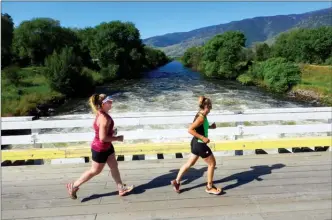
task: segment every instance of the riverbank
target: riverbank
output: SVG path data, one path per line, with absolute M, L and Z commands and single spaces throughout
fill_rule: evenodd
M 23 68 L 13 67 L 8 74 L 14 73 L 16 75 L 15 79 L 10 80 L 4 77 L 4 74 L 2 74 L 1 84 L 2 90 L 1 117 L 12 116 L 22 116 L 31 115 L 35 116 L 39 112 L 43 111 L 44 105 L 53 106 L 64 103 L 66 97 L 59 92 L 55 91 L 51 88 L 47 82 L 47 79 L 42 73 L 44 69 L 43 67 L 31 67 Z
M 33 116 L 37 117 L 44 116 L 49 116 L 55 114 L 57 109 L 76 97 L 70 97 L 53 89 L 50 85 L 45 73 L 45 67 L 41 66 L 37 66 L 20 68 L 17 66 L 11 66 L 3 70 L 1 81 L 2 92 L 1 97 L 2 101 L 1 106 L 1 117 L 26 116 Z M 106 80 L 101 73 L 84 67 L 83 70 L 84 74 L 91 76 L 92 80 L 91 88 L 86 88 L 86 90 L 94 90 L 96 86 L 112 83 L 118 79 L 114 76 L 113 78 L 108 77 Z
M 51 88 L 48 80 L 45 74 L 45 67 L 30 67 L 20 68 L 15 66 L 3 70 L 4 74 L 2 74 L 1 82 L 2 92 L 1 115 L 2 117 L 23 116 L 34 116 L 38 117 L 43 116 L 49 116 L 55 114 L 57 109 L 67 103 L 72 99 L 78 98 L 76 97 L 70 97 Z M 82 71 L 86 75 L 91 76 L 92 81 L 91 88 L 86 88 L 87 91 L 95 90 L 96 87 L 114 82 L 121 79 L 115 76 L 111 78 L 109 77 L 105 78 L 101 73 L 84 67 Z M 9 79 L 3 75 L 9 74 L 12 76 L 16 76 Z M 165 62 L 158 65 L 165 65 Z
M 268 86 L 264 82 L 260 80 L 254 79 L 251 74 L 245 73 L 236 78 L 236 81 L 245 86 L 255 86 L 265 92 L 273 95 L 280 98 L 303 103 L 307 103 L 314 106 L 332 106 L 332 66 L 315 65 L 307 64 L 298 64 L 299 68 L 301 72 L 301 79 L 300 83 L 293 87 L 286 93 L 276 94 L 270 90 Z M 192 67 L 188 67 L 194 71 L 200 71 Z
M 60 105 L 68 98 L 72 99 L 89 96 L 94 92 L 97 85 L 103 85 L 118 79 L 128 79 L 139 78 L 143 71 L 148 71 L 166 64 L 169 60 L 165 53 L 159 50 L 151 48 L 142 43 L 140 32 L 133 23 L 120 21 L 102 22 L 94 27 L 79 29 L 73 29 L 61 26 L 57 20 L 50 18 L 34 18 L 23 22 L 15 28 L 11 16 L 7 14 L 1 16 L 5 27 L 6 37 L 6 53 L 2 56 L 1 75 L 3 93 L 2 94 L 2 116 L 20 116 L 40 114 L 48 114 L 52 112 L 52 106 Z
M 323 66 L 304 64 L 300 65 L 301 73 L 302 78 L 301 83 L 292 88 L 292 90 L 287 94 L 292 97 L 298 100 L 304 101 L 317 102 L 318 105 L 332 106 L 332 66 Z
M 299 68 L 301 72 L 301 79 L 300 83 L 293 87 L 289 91 L 281 95 L 291 100 L 310 103 L 317 106 L 332 106 L 332 66 L 326 66 L 306 64 L 298 64 Z M 254 85 L 268 92 L 268 88 L 262 81 L 253 80 L 248 74 L 244 74 L 236 79 L 243 85 Z

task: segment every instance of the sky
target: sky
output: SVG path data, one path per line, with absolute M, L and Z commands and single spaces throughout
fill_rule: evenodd
M 59 20 L 62 26 L 81 28 L 98 25 L 102 22 L 109 22 L 115 20 L 128 21 L 133 22 L 140 31 L 142 39 L 163 34 L 177 32 L 184 32 L 203 27 L 260 16 L 269 16 L 285 14 L 296 14 L 331 7 L 331 2 L 12 2 L 9 1 L 5 2 L 1 2 L 2 8 L 2 13 L 8 13 L 13 19 L 16 27 L 23 21 L 38 17 L 47 17 Z

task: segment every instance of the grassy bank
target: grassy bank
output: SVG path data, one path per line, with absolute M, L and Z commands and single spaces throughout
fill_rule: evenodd
M 60 99 L 64 97 L 64 95 L 51 89 L 47 81 L 47 79 L 42 73 L 44 67 L 26 67 L 18 70 L 17 79 L 15 83 L 4 77 L 5 74 L 2 74 L 1 85 L 2 90 L 1 99 L 2 100 L 1 107 L 1 116 L 20 116 L 27 115 L 30 110 L 35 108 L 39 104 L 43 104 L 55 99 Z
M 332 106 L 332 66 L 326 66 L 306 64 L 298 64 L 299 68 L 301 72 L 301 81 L 290 90 L 287 94 L 294 97 L 297 100 L 307 101 L 311 101 L 316 100 L 321 104 L 327 106 Z M 253 74 L 247 73 L 240 75 L 237 79 L 241 84 L 246 85 L 255 85 L 266 90 L 269 90 L 269 88 L 263 80 L 259 80 L 254 78 Z
M 317 100 L 318 101 L 325 105 L 332 106 L 332 66 L 321 66 L 317 65 L 301 64 L 300 66 L 302 79 L 301 83 L 292 88 L 292 92 L 297 93 L 295 94 L 304 98 Z
M 1 78 L 1 86 L 2 90 L 1 99 L 1 117 L 12 116 L 23 116 L 28 115 L 30 111 L 35 109 L 39 105 L 48 103 L 52 101 L 60 100 L 67 97 L 65 95 L 52 89 L 47 78 L 44 72 L 46 67 L 25 67 L 27 68 L 9 67 L 11 68 L 4 69 Z M 83 69 L 84 74 L 92 76 L 93 82 L 92 86 L 100 85 L 106 81 L 101 75 L 100 73 L 86 68 Z M 13 75 L 14 71 L 16 76 L 8 79 L 5 75 L 8 72 Z
M 1 86 L 2 90 L 1 99 L 1 117 L 20 116 L 25 116 L 36 110 L 36 106 L 51 103 L 61 103 L 61 100 L 71 97 L 55 90 L 50 85 L 50 81 L 46 76 L 46 67 L 30 67 L 20 68 L 15 66 L 11 66 L 2 70 L 1 79 Z M 89 91 L 93 91 L 96 86 L 111 82 L 117 79 L 117 75 L 112 75 L 106 74 L 101 71 L 96 71 L 83 67 L 82 70 L 82 75 L 86 76 L 91 79 L 90 83 L 84 86 L 84 90 Z M 54 105 L 58 107 L 58 104 Z

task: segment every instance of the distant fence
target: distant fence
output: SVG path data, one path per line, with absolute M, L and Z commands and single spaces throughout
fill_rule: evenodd
M 321 108 L 293 108 L 271 109 L 253 109 L 240 112 L 230 112 L 212 111 L 208 117 L 210 123 L 216 122 L 219 127 L 209 130 L 210 146 L 214 151 L 239 150 L 271 149 L 300 147 L 331 147 L 332 113 L 332 108 L 328 107 Z M 57 158 L 84 157 L 90 157 L 89 145 L 65 148 L 41 148 L 43 144 L 56 143 L 91 142 L 94 136 L 93 131 L 85 132 L 64 131 L 59 133 L 53 129 L 91 128 L 95 116 L 88 114 L 68 115 L 34 120 L 30 117 L 20 117 L 2 118 L 2 130 L 18 130 L 31 129 L 31 134 L 1 136 L 1 145 L 32 145 L 40 148 L 2 150 L 2 160 L 52 159 Z M 191 123 L 196 112 L 192 111 L 178 111 L 176 112 L 133 112 L 112 114 L 115 124 L 119 129 L 119 135 L 124 135 L 127 142 L 116 144 L 116 151 L 118 155 L 155 154 L 180 153 L 190 152 L 189 142 L 178 141 L 190 139 L 191 135 L 187 132 L 187 127 Z M 165 128 L 165 126 L 178 126 L 182 128 Z M 40 132 L 44 129 L 51 129 L 46 133 Z M 265 135 L 270 138 L 261 138 Z

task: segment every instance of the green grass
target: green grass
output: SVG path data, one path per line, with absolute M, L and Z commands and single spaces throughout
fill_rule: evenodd
M 33 109 L 39 104 L 45 103 L 54 99 L 63 97 L 62 94 L 51 89 L 47 82 L 47 78 L 43 74 L 43 67 L 30 67 L 26 68 L 19 69 L 19 74 L 20 78 L 17 85 L 10 83 L 6 78 L 6 68 L 3 72 L 1 82 L 2 90 L 1 99 L 2 97 L 1 114 L 3 116 L 22 116 L 27 114 L 29 110 Z
M 314 65 L 302 64 L 300 66 L 302 74 L 302 79 L 301 83 L 294 87 L 293 90 L 303 90 L 310 91 L 314 93 L 318 96 L 319 96 L 322 101 L 324 101 L 325 104 L 332 105 L 332 66 L 322 66 Z
M 325 94 L 331 94 L 332 92 L 332 66 L 326 66 L 306 65 L 302 65 L 301 69 L 302 71 L 302 81 L 300 85 L 300 86 L 309 87 L 318 91 Z
M 284 125 L 296 125 L 296 122 L 294 121 L 282 121 L 281 124 Z
M 235 123 L 220 122 L 215 124 L 217 125 L 215 126 L 220 127 L 231 127 L 235 126 Z
M 256 84 L 253 82 L 255 81 L 253 76 L 251 74 L 247 73 L 240 75 L 237 77 L 237 81 L 241 83 L 243 85 L 252 85 Z
M 244 126 L 250 126 L 254 125 L 254 123 L 246 121 L 242 124 L 244 124 Z
M 92 78 L 95 84 L 95 85 L 99 85 L 103 83 L 104 81 L 104 79 L 102 75 L 98 72 L 92 70 L 85 67 L 83 67 L 82 73 L 86 75 L 90 75 Z
M 323 104 L 328 106 L 332 106 L 332 66 L 328 66 L 305 64 L 299 64 L 301 72 L 301 82 L 297 85 L 292 88 L 292 91 L 296 92 L 301 96 L 302 94 L 307 97 L 311 99 L 311 98 L 315 99 L 319 101 Z M 253 82 L 256 86 L 261 88 L 269 92 L 269 88 L 264 81 L 256 79 L 254 80 L 252 79 L 250 74 L 246 74 L 240 75 L 237 79 L 241 84 L 245 85 Z
M 2 98 L 1 113 L 2 116 L 22 116 L 27 115 L 30 110 L 35 108 L 39 104 L 43 104 L 55 99 L 59 99 L 65 97 L 65 95 L 52 89 L 49 84 L 45 72 L 45 67 L 32 67 L 20 68 L 13 66 L 5 68 L 2 72 L 1 79 L 2 92 L 1 97 Z M 100 85 L 108 81 L 112 80 L 112 77 L 104 78 L 100 72 L 96 72 L 85 67 L 82 70 L 82 74 L 87 75 L 92 77 L 92 86 Z

